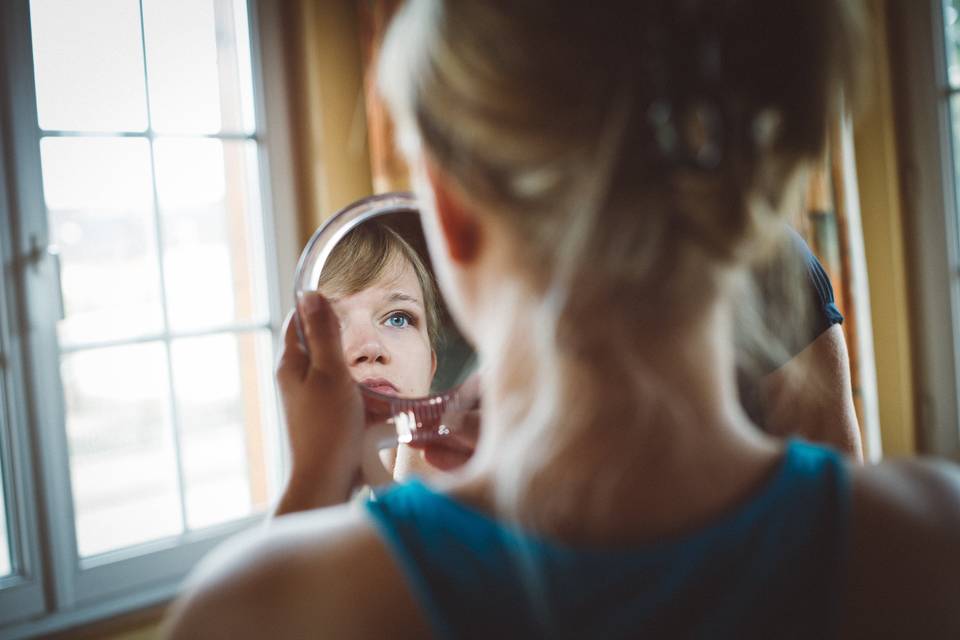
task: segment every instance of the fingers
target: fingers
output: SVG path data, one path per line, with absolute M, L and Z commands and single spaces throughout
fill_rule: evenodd
M 276 374 L 278 382 L 282 385 L 304 380 L 310 374 L 331 379 L 337 379 L 349 376 L 344 363 L 339 331 L 339 323 L 333 310 L 328 301 L 318 292 L 305 292 L 298 302 L 297 309 L 290 312 L 285 321 L 283 331 L 283 350 L 277 365 Z
M 306 344 L 310 365 L 310 373 L 320 373 L 326 376 L 348 375 L 344 361 L 338 320 L 329 302 L 318 292 L 305 292 L 298 302 L 298 313 Z
M 309 359 L 300 342 L 296 325 L 296 310 L 291 310 L 284 321 L 283 330 L 283 345 L 281 354 L 276 367 L 276 375 L 278 382 L 282 385 L 294 380 L 302 380 L 306 373 L 309 363 Z
M 378 423 L 367 427 L 364 432 L 363 456 L 361 462 L 364 483 L 373 486 L 379 486 L 391 483 L 393 479 L 391 474 L 384 466 L 379 454 L 380 450 L 387 448 L 395 448 L 397 444 L 397 438 L 394 426 L 386 423 Z
M 452 471 L 462 466 L 468 462 L 471 454 L 443 447 L 427 447 L 423 452 L 423 458 L 429 465 L 441 471 L 448 472 Z
M 300 336 L 300 332 L 297 326 L 297 312 L 293 308 L 287 315 L 283 325 L 284 355 L 301 356 L 306 357 L 306 352 Z

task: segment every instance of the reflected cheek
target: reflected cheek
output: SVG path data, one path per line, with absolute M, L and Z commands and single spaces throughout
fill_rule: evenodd
M 417 334 L 411 332 L 403 336 L 398 336 L 392 346 L 395 370 L 409 392 L 418 395 L 424 395 L 429 392 L 430 385 L 432 381 L 432 354 L 428 344 Z

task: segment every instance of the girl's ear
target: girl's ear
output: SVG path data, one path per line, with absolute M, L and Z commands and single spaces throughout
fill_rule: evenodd
M 466 265 L 475 261 L 480 253 L 482 234 L 480 222 L 475 211 L 471 210 L 449 182 L 449 178 L 429 160 L 426 164 L 426 174 L 434 195 L 436 210 L 439 226 L 444 237 L 449 257 L 455 264 Z

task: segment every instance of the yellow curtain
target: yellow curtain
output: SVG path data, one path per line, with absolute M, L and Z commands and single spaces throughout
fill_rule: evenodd
M 365 102 L 363 86 L 364 68 L 362 60 L 358 2 L 351 0 L 287 0 L 281 4 L 283 30 L 288 35 L 284 52 L 287 71 L 295 173 L 300 225 L 299 234 L 304 242 L 322 221 L 344 206 L 371 193 L 370 154 L 367 143 Z
M 410 189 L 408 169 L 395 146 L 393 125 L 383 102 L 376 89 L 375 74 L 375 64 L 387 26 L 402 0 L 364 0 L 360 5 L 360 28 L 364 68 L 364 81 L 371 171 L 374 190 L 378 193 Z

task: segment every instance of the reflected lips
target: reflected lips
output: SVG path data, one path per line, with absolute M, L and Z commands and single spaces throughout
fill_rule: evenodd
M 395 396 L 399 395 L 399 390 L 390 381 L 383 378 L 368 378 L 361 381 L 361 384 L 366 387 L 381 394 Z

